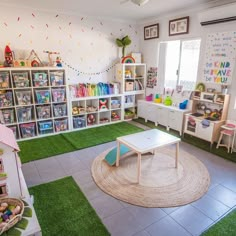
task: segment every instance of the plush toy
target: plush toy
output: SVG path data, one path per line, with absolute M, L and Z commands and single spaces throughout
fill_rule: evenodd
M 94 115 L 93 114 L 88 114 L 87 119 L 88 126 L 89 125 L 93 125 L 94 124 L 96 120 Z
M 108 109 L 107 105 L 107 101 L 109 100 L 106 99 L 99 99 L 99 108 L 100 110 L 107 109 Z

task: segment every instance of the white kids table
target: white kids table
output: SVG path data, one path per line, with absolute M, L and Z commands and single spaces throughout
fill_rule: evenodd
M 117 138 L 117 149 L 116 164 L 117 168 L 119 166 L 120 154 L 120 144 L 122 144 L 128 147 L 132 150 L 137 153 L 138 157 L 137 164 L 137 181 L 139 184 L 141 173 L 141 155 L 148 152 L 153 152 L 158 148 L 173 144 L 176 144 L 175 166 L 177 169 L 178 165 L 179 145 L 180 140 L 181 139 L 174 136 L 158 130 L 156 129 L 153 129 L 149 130 L 133 134 L 120 137 Z

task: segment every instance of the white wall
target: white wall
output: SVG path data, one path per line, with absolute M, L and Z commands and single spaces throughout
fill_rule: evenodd
M 63 61 L 65 61 L 64 65 L 67 69 L 67 76 L 70 80 L 70 83 L 81 82 L 94 82 L 105 81 L 113 79 L 115 69 L 110 67 L 119 59 L 119 50 L 115 43 L 115 38 L 120 38 L 128 34 L 132 40 L 132 44 L 127 48 L 127 52 L 131 51 L 135 52 L 139 51 L 139 33 L 135 24 L 131 22 L 125 22 L 106 19 L 101 19 L 83 16 L 75 16 L 63 15 L 55 13 L 19 8 L 9 8 L 5 6 L 1 6 L 0 22 L 1 26 L 0 49 L 0 61 L 4 61 L 4 50 L 6 45 L 10 44 L 11 49 L 15 52 L 16 59 L 24 59 L 28 57 L 32 49 L 34 49 L 42 61 L 48 61 L 47 54 L 42 52 L 45 50 L 59 52 Z M 78 71 L 83 72 L 78 77 Z M 51 56 L 55 59 L 56 55 Z
M 180 39 L 201 38 L 201 49 L 199 63 L 198 77 L 198 81 L 203 81 L 204 57 L 206 38 L 207 34 L 216 32 L 220 32 L 235 31 L 235 21 L 231 22 L 205 26 L 204 27 L 200 25 L 200 20 L 199 15 L 202 10 L 198 11 L 193 11 L 183 12 L 176 14 L 163 17 L 151 20 L 141 24 L 139 31 L 143 33 L 143 27 L 153 24 L 159 23 L 160 27 L 159 37 L 158 39 L 144 40 L 142 35 L 140 35 L 140 48 L 143 55 L 144 60 L 147 64 L 147 68 L 154 66 L 158 66 L 158 53 L 159 43 L 163 41 L 176 40 Z M 169 20 L 175 19 L 177 18 L 184 17 L 186 16 L 190 16 L 189 34 L 185 34 L 177 36 L 168 36 L 168 28 Z M 229 93 L 231 96 L 228 115 L 228 119 L 236 119 L 236 110 L 233 109 L 235 101 L 236 93 L 236 69 L 234 69 L 231 86 L 229 88 Z M 207 84 L 206 87 L 215 87 L 219 91 L 221 91 L 221 86 L 211 84 Z M 153 90 L 147 90 L 150 94 L 152 91 L 155 95 L 156 88 Z M 232 7 L 236 8 L 236 4 L 232 4 Z M 218 17 L 213 15 L 216 19 Z M 158 82 L 162 85 L 161 81 Z M 224 6 L 222 9 L 225 10 Z M 158 78 L 159 80 L 162 78 Z

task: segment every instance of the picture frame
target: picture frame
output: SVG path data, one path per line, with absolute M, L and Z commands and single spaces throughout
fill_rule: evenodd
M 188 34 L 189 32 L 189 16 L 185 16 L 187 17 L 177 18 L 179 19 L 174 19 L 169 21 L 169 36 L 173 36 L 183 34 Z
M 159 24 L 152 24 L 154 25 L 145 26 L 144 29 L 144 40 L 154 39 L 155 38 L 159 38 Z

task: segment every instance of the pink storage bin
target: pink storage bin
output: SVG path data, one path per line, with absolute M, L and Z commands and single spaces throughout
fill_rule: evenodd
M 153 94 L 149 94 L 151 95 L 146 96 L 146 101 L 153 101 Z

